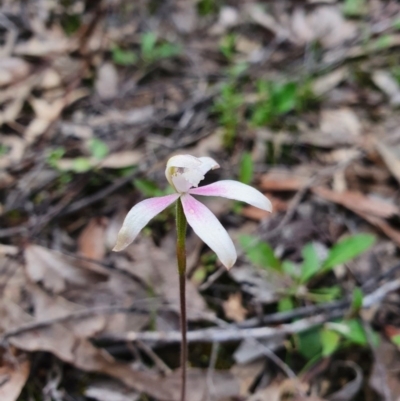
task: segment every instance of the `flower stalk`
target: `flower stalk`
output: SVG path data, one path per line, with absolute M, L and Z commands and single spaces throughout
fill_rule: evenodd
M 186 376 L 187 354 L 187 341 L 186 337 L 187 331 L 186 306 L 186 238 L 187 220 L 183 210 L 182 204 L 180 198 L 176 203 L 176 218 L 177 238 L 176 249 L 179 280 L 180 302 L 180 325 L 182 337 L 181 346 L 181 401 L 185 401 L 186 393 Z
M 217 255 L 222 264 L 229 270 L 234 264 L 237 257 L 235 247 L 227 232 L 213 213 L 193 196 L 219 196 L 247 203 L 255 207 L 268 211 L 272 210 L 271 202 L 259 191 L 240 182 L 229 180 L 224 180 L 200 187 L 198 186 L 208 171 L 219 168 L 218 162 L 209 157 L 196 157 L 189 155 L 175 155 L 168 160 L 165 172 L 166 178 L 176 192 L 174 194 L 146 199 L 134 205 L 127 215 L 119 232 L 114 251 L 121 251 L 133 242 L 139 233 L 150 220 L 176 201 L 176 215 L 177 237 L 176 249 L 179 278 L 180 304 L 180 318 L 182 338 L 181 347 L 181 368 L 182 372 L 181 395 L 181 401 L 185 401 L 186 392 L 187 339 L 186 296 L 185 290 L 186 278 L 186 248 L 185 244 L 187 224 L 191 226 L 193 230 Z

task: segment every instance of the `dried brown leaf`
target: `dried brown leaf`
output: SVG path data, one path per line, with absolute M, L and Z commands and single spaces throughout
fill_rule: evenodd
M 0 143 L 8 149 L 6 154 L 1 156 L 0 161 L 0 168 L 4 169 L 18 163 L 22 160 L 25 150 L 26 145 L 23 140 L 19 137 L 15 135 L 11 135 L 5 136 L 0 135 Z
M 261 373 L 265 366 L 265 361 L 262 359 L 258 359 L 258 360 L 243 364 L 236 364 L 229 370 L 240 383 L 240 396 L 244 397 L 249 395 L 249 391 L 256 380 Z
M 63 291 L 70 285 L 83 287 L 100 279 L 102 277 L 97 274 L 92 273 L 80 267 L 76 259 L 67 256 L 55 251 L 36 245 L 30 245 L 25 249 L 26 271 L 29 278 L 36 283 L 41 282 L 45 288 L 55 293 L 59 293 Z
M 97 79 L 95 83 L 95 87 L 96 91 L 100 98 L 104 100 L 108 100 L 113 98 L 117 96 L 118 90 L 118 74 L 117 70 L 113 64 L 109 63 L 103 63 L 98 70 L 97 75 Z
M 302 188 L 307 184 L 309 177 L 302 175 L 296 173 L 291 171 L 285 170 L 273 170 L 266 174 L 261 177 L 260 184 L 260 188 L 266 191 L 296 191 Z
M 288 29 L 281 24 L 270 14 L 265 11 L 261 5 L 257 4 L 249 4 L 247 10 L 248 14 L 253 21 L 261 26 L 266 29 L 274 33 L 277 37 L 278 41 L 287 39 L 290 35 Z
M 26 78 L 30 72 L 30 65 L 24 60 L 20 58 L 12 57 L 5 57 L 0 59 L 0 86 L 9 85 L 13 83 L 22 79 Z
M 77 242 L 79 254 L 86 258 L 100 261 L 104 258 L 106 250 L 105 247 L 105 231 L 108 223 L 108 219 L 104 217 L 91 218 L 88 223 L 79 236 Z
M 303 9 L 299 7 L 295 9 L 292 18 L 292 24 L 291 28 L 293 33 L 292 37 L 294 41 L 300 44 L 308 43 L 314 40 L 318 40 L 324 48 L 332 48 L 341 45 L 345 42 L 354 38 L 357 34 L 357 28 L 352 22 L 345 20 L 338 6 L 334 5 L 321 5 L 316 7 L 310 12 L 306 14 Z
M 398 208 L 394 205 L 388 203 L 384 201 L 375 199 L 371 199 L 357 192 L 351 191 L 346 191 L 342 193 L 338 193 L 322 187 L 312 188 L 312 191 L 323 198 L 342 205 L 360 216 L 370 223 L 378 228 L 397 244 L 400 245 L 400 231 L 392 227 L 392 226 L 384 219 L 398 214 Z
M 386 165 L 388 169 L 400 184 L 400 147 L 396 146 L 389 146 L 380 141 L 376 141 L 376 148 Z
M 384 93 L 388 96 L 392 105 L 397 106 L 400 104 L 400 87 L 397 81 L 390 72 L 382 70 L 374 71 L 371 77 L 376 86 Z
M 14 356 L 15 360 L 13 363 L 3 361 L 3 363 L 0 367 L 0 376 L 1 380 L 0 385 L 0 397 L 1 401 L 16 401 L 18 398 L 28 378 L 30 371 L 30 363 L 26 355 L 27 354 L 20 354 L 18 357 Z
M 22 42 L 16 45 L 14 49 L 14 54 L 19 55 L 40 57 L 45 56 L 51 54 L 63 54 L 68 53 L 73 50 L 77 47 L 75 42 L 71 39 L 67 38 L 62 34 L 60 29 L 60 31 L 54 31 L 50 32 L 46 35 L 41 37 L 35 36 L 25 42 Z
M 332 136 L 337 136 L 344 137 L 349 136 L 352 138 L 356 138 L 360 136 L 361 132 L 361 124 L 359 118 L 355 112 L 348 108 L 342 108 L 335 110 L 322 110 L 321 117 L 320 128 L 323 134 Z
M 223 307 L 226 317 L 236 322 L 240 322 L 244 320 L 247 314 L 247 310 L 243 307 L 242 302 L 242 296 L 240 292 L 229 295 L 227 300 L 222 303 Z
M 128 167 L 139 164 L 144 158 L 143 152 L 135 150 L 129 150 L 125 151 L 117 152 L 111 154 L 101 161 L 100 166 L 105 168 L 118 169 Z
M 139 398 L 139 394 L 135 391 L 114 380 L 103 380 L 92 383 L 88 385 L 84 392 L 85 396 L 98 401 L 135 401 Z
M 312 84 L 312 88 L 314 95 L 321 96 L 327 93 L 339 85 L 339 84 L 346 79 L 349 74 L 349 70 L 345 67 L 336 69 L 332 72 L 315 79 Z
M 384 338 L 380 338 L 379 344 L 375 351 L 379 356 L 379 360 L 374 361 L 369 379 L 369 386 L 379 394 L 385 401 L 393 399 L 396 400 L 396 398 L 400 393 L 400 374 L 399 376 L 400 365 L 398 355 L 398 348 L 391 342 Z M 387 398 L 388 390 L 392 397 Z M 398 335 L 397 330 L 391 334 Z M 388 325 L 384 328 L 387 329 Z
M 163 244 L 163 248 L 158 248 L 147 238 L 142 237 L 124 251 L 131 257 L 132 261 L 128 261 L 122 258 L 117 258 L 117 266 L 122 270 L 129 271 L 129 273 L 138 277 L 157 293 L 174 309 L 179 312 L 180 308 L 178 275 L 176 269 L 176 261 L 174 253 L 174 245 L 169 242 Z M 203 317 L 207 314 L 210 316 L 215 316 L 208 308 L 204 300 L 193 283 L 187 279 L 186 285 L 187 297 L 187 314 L 189 320 L 196 320 Z
M 371 198 L 359 192 L 353 191 L 336 192 L 324 187 L 315 187 L 311 190 L 316 194 L 326 199 L 342 205 L 351 210 L 371 216 L 384 218 L 388 218 L 399 214 L 399 209 L 397 206 L 383 200 Z

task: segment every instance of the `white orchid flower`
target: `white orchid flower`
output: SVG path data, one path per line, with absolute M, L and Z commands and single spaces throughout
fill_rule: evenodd
M 134 206 L 127 215 L 119 232 L 114 251 L 121 251 L 132 243 L 144 226 L 154 217 L 180 198 L 187 221 L 197 235 L 215 252 L 222 263 L 228 269 L 232 267 L 237 257 L 234 245 L 227 232 L 212 212 L 191 195 L 210 196 L 219 196 L 244 202 L 267 211 L 272 211 L 271 202 L 259 191 L 243 183 L 231 180 L 223 180 L 202 187 L 198 187 L 199 182 L 204 179 L 204 176 L 209 170 L 219 168 L 218 162 L 209 157 L 203 157 L 197 158 L 190 155 L 178 155 L 170 158 L 167 163 L 165 174 L 167 179 L 175 190 L 175 194 L 143 200 Z

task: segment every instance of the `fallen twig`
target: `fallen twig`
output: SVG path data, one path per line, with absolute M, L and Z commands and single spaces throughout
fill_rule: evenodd
M 255 325 L 260 324 L 260 318 L 250 319 L 245 322 L 245 327 L 237 325 L 229 324 L 219 327 L 188 331 L 188 342 L 219 342 L 240 341 L 246 339 L 266 339 L 281 335 L 289 335 L 305 331 L 334 318 L 342 317 L 350 304 L 348 299 L 328 304 L 302 308 L 285 313 L 277 313 L 265 318 L 261 322 L 265 324 L 266 320 L 271 323 L 298 317 L 302 314 L 314 314 L 312 316 L 298 320 L 292 323 L 282 324 L 276 327 L 247 327 L 251 323 Z M 56 318 L 29 323 L 6 332 L 0 338 L 1 343 L 12 337 L 31 331 L 36 330 L 59 323 L 86 318 L 95 315 L 136 312 L 137 313 L 148 313 L 148 309 L 134 305 L 130 307 L 112 306 L 92 308 L 79 311 Z M 95 339 L 99 341 L 115 342 L 132 341 L 141 341 L 159 344 L 174 343 L 179 343 L 181 339 L 180 331 L 170 331 L 168 332 L 130 332 L 108 336 L 100 336 Z M 373 292 L 364 297 L 362 307 L 367 309 L 381 302 L 387 294 L 400 289 L 400 278 L 384 284 Z M 318 314 L 322 309 L 325 313 Z
M 228 328 L 212 328 L 190 331 L 187 334 L 187 342 L 226 342 L 239 341 L 251 338 L 254 339 L 265 339 L 272 338 L 279 335 L 287 335 L 294 334 L 305 331 L 321 324 L 334 316 L 318 315 L 306 319 L 302 319 L 290 324 L 285 324 L 275 327 L 239 328 L 235 326 L 231 326 Z M 120 335 L 118 334 L 111 336 L 101 336 L 97 338 L 100 341 L 110 342 L 135 341 L 144 341 L 159 344 L 179 343 L 181 340 L 181 335 L 179 331 L 170 331 L 166 332 L 128 332 Z

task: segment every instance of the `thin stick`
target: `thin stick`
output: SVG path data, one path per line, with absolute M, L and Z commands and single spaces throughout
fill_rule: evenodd
M 185 401 L 186 387 L 186 376 L 187 354 L 187 330 L 186 307 L 186 291 L 185 287 L 186 281 L 186 234 L 187 222 L 180 199 L 177 200 L 176 207 L 176 216 L 177 238 L 177 243 L 176 248 L 179 280 L 180 302 L 180 317 L 181 339 L 181 401 Z

